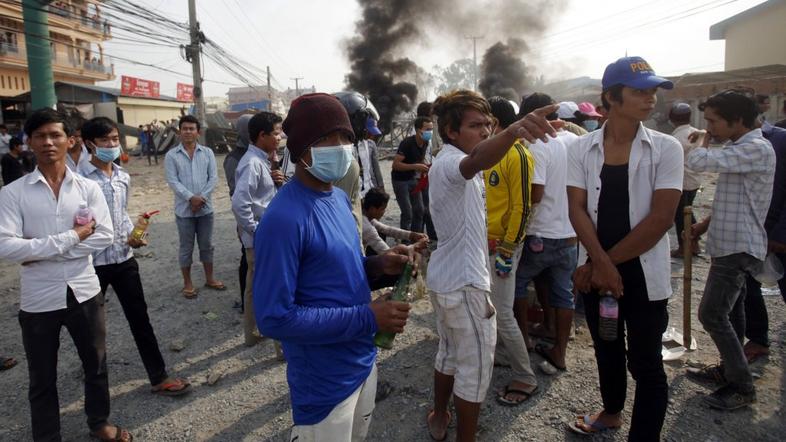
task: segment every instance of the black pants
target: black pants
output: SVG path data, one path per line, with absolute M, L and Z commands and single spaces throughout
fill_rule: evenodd
M 751 276 L 747 276 L 746 281 L 746 294 L 744 302 L 745 316 L 745 337 L 757 344 L 767 347 L 769 346 L 768 329 L 768 314 L 761 290 L 761 284 Z M 778 283 L 781 294 L 786 303 L 786 278 L 782 278 Z M 776 254 L 782 264 L 786 265 L 786 255 L 782 254 Z
M 79 304 L 70 288 L 67 288 L 67 305 L 65 309 L 39 313 L 20 311 L 18 317 L 22 332 L 23 343 L 28 364 L 29 378 L 29 389 L 28 396 L 30 404 L 32 433 L 34 441 L 61 441 L 60 430 L 59 405 L 57 389 L 57 364 L 61 329 L 64 325 L 71 336 L 82 363 L 84 372 L 85 412 L 87 416 L 87 423 L 91 431 L 96 431 L 106 425 L 110 410 L 110 400 L 106 360 L 106 319 L 103 296 L 99 294 L 89 300 Z
M 239 266 L 238 271 L 240 291 L 240 312 L 243 313 L 244 311 L 244 295 L 246 287 L 246 281 L 248 269 L 248 263 L 246 258 L 245 249 L 241 244 L 241 257 Z
M 619 301 L 619 322 L 618 337 L 617 341 L 605 341 L 599 338 L 599 296 L 597 292 L 584 295 L 586 321 L 593 340 L 598 369 L 601 393 L 605 412 L 614 414 L 623 411 L 627 388 L 626 355 L 628 369 L 636 383 L 635 396 L 628 441 L 659 441 L 667 407 L 668 386 L 661 355 L 661 340 L 668 323 L 667 301 L 649 301 L 645 282 L 642 275 L 627 278 L 621 268 L 625 290 Z M 625 330 L 627 330 L 627 352 L 625 342 Z
M 681 198 L 675 214 L 675 220 L 674 218 L 676 232 L 679 246 L 682 247 L 683 241 L 682 234 L 684 227 L 684 216 L 683 209 L 688 206 L 692 206 L 697 194 L 697 190 L 683 190 Z M 691 219 L 692 224 L 696 223 L 695 217 L 692 212 Z
M 168 377 L 164 361 L 159 349 L 158 343 L 148 315 L 138 264 L 134 257 L 126 261 L 118 264 L 96 266 L 95 270 L 100 282 L 102 294 L 110 284 L 117 295 L 148 376 L 151 385 L 156 385 L 162 382 Z

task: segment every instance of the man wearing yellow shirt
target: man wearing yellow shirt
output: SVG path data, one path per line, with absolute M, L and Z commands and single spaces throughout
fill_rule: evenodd
M 517 140 L 499 163 L 483 173 L 485 182 L 489 248 L 489 271 L 491 275 L 491 298 L 496 311 L 498 341 L 495 360 L 498 364 L 511 366 L 513 373 L 512 379 L 503 390 L 498 392 L 497 401 L 503 405 L 516 406 L 530 398 L 537 389 L 537 379 L 531 367 L 526 345 L 513 313 L 516 268 L 521 255 L 526 226 L 530 211 L 530 195 L 534 166 L 532 155 L 522 143 Z M 493 97 L 488 100 L 493 114 L 497 121 L 495 133 L 505 129 L 516 120 L 515 110 L 508 101 L 500 97 Z

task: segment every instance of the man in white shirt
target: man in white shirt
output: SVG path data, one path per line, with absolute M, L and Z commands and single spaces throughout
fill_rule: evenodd
M 684 228 L 684 207 L 692 206 L 698 191 L 701 185 L 701 173 L 697 172 L 685 167 L 684 171 L 684 175 L 682 196 L 675 215 L 675 226 L 679 247 L 672 252 L 671 256 L 677 258 L 683 257 L 683 239 L 682 235 Z M 690 105 L 680 102 L 675 102 L 672 106 L 669 115 L 669 120 L 675 127 L 672 135 L 682 144 L 685 159 L 691 151 L 699 145 L 698 141 L 690 141 L 690 135 L 698 130 L 690 125 L 692 111 Z M 698 255 L 699 251 L 699 245 L 697 240 L 691 241 L 691 247 L 693 255 Z M 696 223 L 695 217 L 692 213 L 692 224 Z
M 252 346 L 261 340 L 254 317 L 253 300 L 254 258 L 254 235 L 260 219 L 275 195 L 277 186 L 282 186 L 284 178 L 282 171 L 271 169 L 271 158 L 275 157 L 281 137 L 282 118 L 274 113 L 260 112 L 252 117 L 248 123 L 249 138 L 252 142 L 238 164 L 235 174 L 235 189 L 231 198 L 232 208 L 245 251 L 248 268 L 244 298 L 244 336 L 246 346 Z
M 106 202 L 98 185 L 70 171 L 66 166 L 67 149 L 75 142 L 66 115 L 47 108 L 34 112 L 26 123 L 25 128 L 30 148 L 37 158 L 38 169 L 0 190 L 0 257 L 22 264 L 19 318 L 30 378 L 29 393 L 33 440 L 61 440 L 57 387 L 57 359 L 61 328 L 65 326 L 72 338 L 82 361 L 85 387 L 85 410 L 91 434 L 100 439 L 130 441 L 132 437 L 128 432 L 107 422 L 110 408 L 106 360 L 106 334 L 104 301 L 92 263 L 91 254 L 109 247 L 113 239 L 113 226 Z M 74 221 L 80 206 L 85 203 L 92 213 L 92 220 L 81 226 Z
M 74 137 L 75 141 L 73 146 L 70 147 L 66 156 L 66 165 L 72 172 L 76 172 L 81 165 L 89 163 L 91 154 L 85 145 L 81 137 L 81 128 L 86 120 L 80 116 L 76 116 L 71 118 L 72 123 L 74 127 Z
M 10 141 L 12 137 L 8 132 L 7 126 L 4 124 L 0 124 L 0 156 L 9 153 L 10 149 Z
M 492 138 L 492 116 L 488 102 L 475 92 L 459 90 L 438 98 L 433 107 L 439 122 L 439 131 L 446 144 L 435 160 L 429 173 L 430 209 L 440 241 L 431 258 L 427 280 L 437 318 L 437 328 L 440 341 L 435 363 L 434 383 L 435 401 L 433 410 L 427 417 L 429 434 L 436 440 L 445 440 L 450 417 L 448 403 L 452 394 L 458 415 L 457 433 L 462 441 L 475 441 L 480 409 L 490 382 L 496 341 L 496 326 L 495 309 L 490 300 L 490 278 L 488 266 L 488 249 L 483 177 L 481 171 L 491 168 L 501 160 L 517 139 L 524 138 L 529 141 L 555 133 L 543 116 L 556 111 L 556 105 L 541 109 L 512 124 Z
M 581 137 L 568 148 L 567 189 L 570 219 L 579 239 L 586 249 L 590 261 L 577 269 L 573 279 L 577 289 L 583 295 L 587 322 L 595 348 L 603 407 L 602 412 L 580 416 L 569 426 L 573 431 L 585 435 L 621 427 L 627 388 L 626 364 L 637 384 L 628 440 L 658 442 L 667 407 L 668 386 L 661 355 L 661 340 L 668 323 L 667 302 L 672 293 L 668 234 L 681 193 L 683 177 L 683 153 L 679 142 L 672 137 L 646 128 L 642 123 L 648 119 L 657 101 L 657 88 L 673 88 L 671 82 L 655 75 L 648 63 L 640 57 L 624 57 L 609 65 L 604 72 L 602 100 L 609 112 L 607 121 L 601 129 Z M 599 314 L 601 297 L 615 297 L 619 305 L 609 310 L 618 312 L 616 339 L 601 339 Z M 605 298 L 604 303 L 614 303 Z
M 577 264 L 577 238 L 569 219 L 566 188 L 567 172 L 567 155 L 566 144 L 571 145 L 579 137 L 564 130 L 559 130 L 557 138 L 551 139 L 546 143 L 538 140 L 530 145 L 529 149 L 534 158 L 534 177 L 532 183 L 532 214 L 526 229 L 523 255 L 516 274 L 516 307 L 520 317 L 527 317 L 526 289 L 529 283 L 539 276 L 547 279 L 549 292 L 543 296 L 545 303 L 544 310 L 554 312 L 555 345 L 550 349 L 538 343 L 534 350 L 546 361 L 539 367 L 548 374 L 567 369 L 565 359 L 570 329 L 573 321 L 574 303 L 572 276 Z M 536 93 L 523 100 L 521 112 L 526 113 L 554 102 L 548 95 Z M 549 115 L 548 120 L 557 120 L 557 115 Z

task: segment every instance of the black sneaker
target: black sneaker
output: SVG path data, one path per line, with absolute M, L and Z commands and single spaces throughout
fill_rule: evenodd
M 748 392 L 744 392 L 731 385 L 727 385 L 722 387 L 711 394 L 703 398 L 704 402 L 713 408 L 729 411 L 738 409 L 753 404 L 756 400 L 755 390 Z
M 724 373 L 723 367 L 719 365 L 709 365 L 702 368 L 695 368 L 691 367 L 687 368 L 686 373 L 690 378 L 700 381 L 714 383 L 719 385 L 723 385 L 727 384 Z

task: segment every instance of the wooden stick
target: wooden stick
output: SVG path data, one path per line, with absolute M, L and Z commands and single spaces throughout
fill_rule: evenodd
M 684 254 L 683 259 L 683 320 L 683 346 L 689 351 L 692 339 L 691 334 L 691 307 L 692 285 L 692 259 L 693 253 L 691 235 L 690 235 L 692 223 L 692 206 L 685 206 L 683 213 L 684 218 L 683 241 L 683 250 Z

